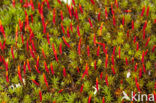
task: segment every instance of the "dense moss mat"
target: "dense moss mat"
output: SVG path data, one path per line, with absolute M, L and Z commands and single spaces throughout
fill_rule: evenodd
M 41 102 L 46 103 L 121 103 L 127 103 L 131 100 L 122 99 L 124 92 L 130 96 L 132 91 L 136 93 L 140 92 L 140 94 L 151 94 L 156 95 L 155 88 L 156 90 L 156 84 L 155 80 L 156 76 L 155 72 L 156 68 L 156 0 L 77 0 L 72 0 L 72 4 L 68 5 L 61 1 L 57 0 L 0 0 L 0 79 L 0 103 L 37 103 Z

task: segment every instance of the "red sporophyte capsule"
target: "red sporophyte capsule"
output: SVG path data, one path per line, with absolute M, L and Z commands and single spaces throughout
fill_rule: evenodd
M 63 68 L 63 76 L 66 77 L 66 70 L 67 69 Z
M 116 74 L 115 70 L 113 65 L 111 65 L 111 68 L 114 75 Z
M 36 50 L 35 45 L 33 40 L 31 40 L 32 47 L 34 52 L 36 52 Z
M 38 68 L 39 66 L 39 56 L 37 56 L 36 65 Z
M 103 76 L 103 72 L 101 72 L 100 74 L 100 78 L 101 80 Z
M 150 7 L 149 6 L 147 7 L 146 16 L 148 16 L 149 15 L 149 11 Z
M 125 21 L 125 19 L 123 15 L 122 21 L 122 25 L 124 25 Z
M 96 65 L 97 63 L 95 59 L 94 64 L 94 68 L 96 71 Z
M 65 89 L 61 89 L 57 92 L 60 93 Z
M 24 68 L 24 76 L 26 73 L 26 62 L 24 60 L 23 70 Z
M 93 5 L 95 4 L 94 0 L 90 0 Z
M 68 28 L 67 26 L 67 37 L 70 38 L 69 26 Z
M 145 5 L 142 9 L 141 15 L 142 17 L 145 11 Z
M 118 53 L 119 55 L 119 60 L 120 58 L 120 54 L 121 50 L 119 45 Z
M 54 26 L 56 23 L 55 16 L 56 18 L 55 9 L 54 7 L 53 12 L 53 22 Z
M 147 26 L 147 20 L 146 20 L 143 26 L 143 30 L 144 32 Z
M 64 37 L 64 35 L 62 38 L 65 44 L 69 49 L 70 47 L 69 43 L 67 43 L 67 42 Z
M 137 47 L 136 49 L 138 52 L 139 48 L 139 43 L 137 41 L 137 45 L 136 43 Z
M 33 79 L 32 78 L 33 83 L 38 86 L 39 86 L 39 83 L 37 82 Z
M 113 3 L 111 3 L 111 12 L 113 16 L 114 14 L 113 7 Z
M 75 15 L 77 22 L 79 19 L 77 9 L 76 7 L 75 11 Z
M 52 51 L 54 52 L 54 55 L 57 62 L 58 62 L 57 51 L 56 50 Z
M 20 3 L 23 3 L 23 0 L 20 0 Z
M 46 72 L 49 73 L 49 69 L 48 69 L 46 61 L 44 61 L 44 64 Z
M 83 91 L 83 88 L 84 84 L 82 84 L 80 89 L 80 93 L 84 92 Z
M 48 84 L 45 74 L 43 72 L 43 75 L 44 81 L 48 89 Z
M 145 53 L 145 57 L 147 55 L 148 51 L 148 49 L 146 49 Z
M 60 12 L 62 22 L 63 20 L 64 19 L 62 10 Z
M 12 4 L 15 9 L 15 0 L 12 0 Z
M 106 55 L 105 64 L 105 68 L 107 68 L 108 60 L 108 54 Z
M 61 23 L 61 27 L 63 34 L 65 34 L 65 30 L 62 22 Z
M 135 73 L 137 70 L 137 66 L 138 64 L 136 62 L 135 67 Z
M 80 57 L 81 53 L 81 37 L 78 44 L 78 54 Z
M 73 5 L 75 6 L 75 0 L 72 0 Z
M 105 100 L 103 96 L 102 101 L 102 103 L 105 103 Z
M 43 48 L 42 49 L 42 54 L 44 58 L 45 60 L 46 58 Z
M 153 45 L 152 52 L 154 52 L 156 47 L 156 45 Z
M 149 37 L 146 42 L 145 45 L 146 48 L 150 40 L 150 37 Z
M 77 25 L 77 31 L 79 38 L 80 36 L 80 34 L 79 25 Z
M 128 61 L 126 56 L 125 61 L 126 61 L 126 65 L 128 65 Z
M 42 101 L 42 93 L 40 89 L 39 92 L 40 101 Z
M 90 52 L 89 45 L 87 45 L 87 55 L 89 58 Z
M 98 83 L 98 78 L 96 78 L 96 90 L 98 91 L 99 90 Z
M 82 14 L 83 14 L 83 10 L 81 4 L 79 2 L 79 8 Z
M 136 40 L 136 36 L 134 36 L 133 42 L 135 45 Z
M 136 84 L 136 85 L 139 92 L 141 91 L 139 85 L 139 83 Z
M 30 63 L 29 65 L 29 60 L 27 58 L 27 66 L 29 71 L 31 72 Z
M 50 65 L 52 75 L 54 75 L 54 72 L 52 62 Z
M 35 56 L 33 51 L 32 50 L 31 46 L 29 46 L 29 49 L 32 57 L 35 59 Z
M 87 63 L 86 62 L 86 67 L 81 79 L 82 80 L 86 74 L 88 77 L 88 70 L 89 68 Z
M 18 76 L 21 82 L 23 83 L 22 77 L 21 74 L 20 66 L 18 64 Z
M 119 1 L 115 0 L 115 4 L 118 9 L 118 2 Z
M 144 57 L 145 55 L 143 50 L 142 56 L 142 60 L 141 58 L 142 63 L 144 63 Z
M 129 39 L 129 30 L 127 30 L 127 36 Z
M 98 46 L 97 51 L 97 56 L 99 56 L 100 48 L 100 46 Z
M 34 11 L 34 5 L 32 0 L 30 0 L 30 3 L 28 4 L 30 4 L 33 11 Z
M 36 65 L 35 66 L 36 71 L 40 74 L 41 73 Z
M 50 44 L 49 33 L 47 33 L 47 39 L 49 46 Z
M 144 64 L 142 64 L 144 73 L 146 73 L 146 69 Z
M 47 4 L 48 9 L 50 9 L 50 5 L 48 0 L 45 0 Z
M 72 23 L 71 21 L 70 26 L 70 28 L 73 33 Z
M 70 16 L 71 19 L 72 17 L 72 12 L 71 7 L 67 4 L 68 11 Z
M 105 18 L 108 19 L 107 7 L 105 7 Z
M 16 44 L 17 46 L 18 34 L 18 24 L 16 27 L 16 32 L 15 36 Z
M 88 18 L 89 23 L 91 28 L 93 28 L 93 25 L 90 18 Z
M 61 4 L 61 1 L 59 0 L 56 1 L 60 4 Z
M 60 43 L 59 47 L 59 51 L 62 56 L 62 43 Z
M 79 67 L 77 67 L 77 72 L 80 73 Z
M 100 21 L 101 12 L 99 12 L 98 15 L 98 21 Z
M 89 95 L 88 99 L 88 103 L 91 103 L 91 95 Z
M 134 21 L 132 19 L 132 25 L 131 23 L 132 27 L 132 30 L 134 30 Z

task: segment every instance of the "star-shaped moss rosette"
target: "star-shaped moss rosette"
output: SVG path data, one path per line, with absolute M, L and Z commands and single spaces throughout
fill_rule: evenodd
M 155 80 L 156 76 L 155 69 L 156 71 L 156 49 L 155 51 L 156 43 L 156 0 L 117 0 L 72 0 L 71 4 L 66 4 L 60 0 L 2 0 L 0 3 L 0 83 L 0 102 L 5 103 L 37 103 L 41 102 L 46 103 L 112 103 L 126 103 L 130 101 L 126 100 L 122 100 L 123 92 L 129 94 L 133 91 L 136 93 L 147 93 L 154 94 L 156 100 L 156 84 Z

